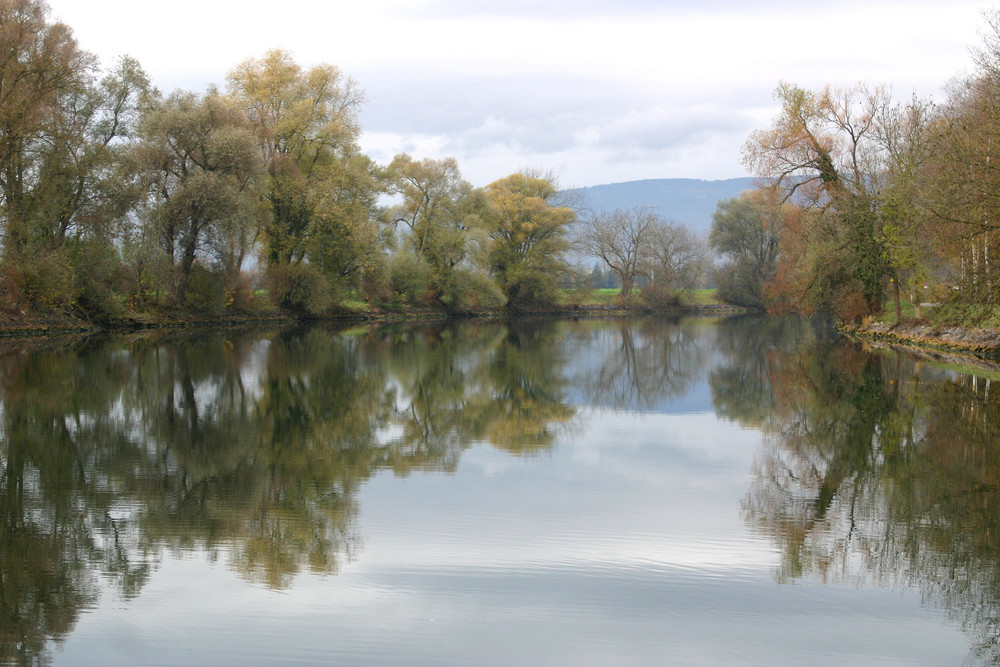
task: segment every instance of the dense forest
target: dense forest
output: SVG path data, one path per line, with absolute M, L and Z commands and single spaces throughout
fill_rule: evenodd
M 911 302 L 916 317 L 921 317 L 921 303 L 979 310 L 981 319 L 992 318 L 1000 299 L 1000 283 L 995 276 L 1000 240 L 1000 172 L 996 146 L 1000 128 L 1000 12 L 987 13 L 983 45 L 973 50 L 974 74 L 948 84 L 946 100 L 937 103 L 915 97 L 899 103 L 887 87 L 862 84 L 812 91 L 784 82 L 774 91 L 781 110 L 770 126 L 751 133 L 743 152 L 745 166 L 762 181 L 760 188 L 719 206 L 713 226 L 711 245 L 727 258 L 718 277 L 720 296 L 731 302 L 778 311 L 828 312 L 845 321 L 860 321 L 886 310 L 899 321 L 905 317 L 901 303 Z

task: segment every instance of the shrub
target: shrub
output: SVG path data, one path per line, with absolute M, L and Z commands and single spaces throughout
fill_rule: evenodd
M 259 310 L 259 299 L 255 299 L 252 278 L 243 271 L 233 276 L 229 276 L 224 285 L 223 298 L 223 306 L 227 312 L 246 314 L 251 314 Z
M 109 320 L 119 318 L 124 314 L 125 308 L 119 295 L 127 291 L 128 276 L 119 254 L 110 243 L 93 239 L 73 239 L 66 243 L 65 251 L 71 258 L 74 271 L 74 280 L 77 292 L 76 302 L 79 311 L 88 318 L 99 320 Z
M 457 271 L 455 275 L 457 288 L 454 292 L 454 300 L 449 308 L 457 312 L 467 312 L 481 309 L 490 310 L 502 308 L 506 303 L 506 297 L 495 282 L 486 274 L 476 271 Z
M 738 306 L 757 309 L 763 309 L 762 284 L 754 272 L 753 266 L 747 262 L 737 262 L 724 265 L 718 269 L 716 279 L 718 287 L 717 292 L 718 299 L 725 303 Z
M 651 308 L 662 308 L 679 306 L 681 303 L 680 292 L 661 285 L 647 285 L 642 288 L 640 299 L 643 304 Z
M 23 297 L 27 307 L 38 311 L 47 312 L 65 311 L 74 305 L 77 294 L 72 267 L 63 253 L 50 253 L 21 261 L 15 274 L 21 283 L 15 287 Z
M 428 295 L 430 280 L 430 271 L 426 264 L 410 251 L 404 250 L 396 253 L 389 262 L 389 280 L 395 300 L 409 304 L 416 304 L 424 301 Z
M 393 297 L 393 290 L 388 265 L 381 261 L 376 263 L 364 273 L 360 287 L 360 292 L 365 301 L 380 304 L 390 302 Z
M 192 265 L 184 302 L 186 306 L 195 311 L 212 315 L 218 315 L 222 313 L 225 305 L 225 284 L 218 272 L 210 269 L 198 261 Z
M 308 264 L 290 264 L 271 268 L 267 274 L 270 295 L 274 303 L 280 307 L 311 316 L 317 316 L 328 310 L 332 303 L 331 289 L 326 279 L 318 269 Z

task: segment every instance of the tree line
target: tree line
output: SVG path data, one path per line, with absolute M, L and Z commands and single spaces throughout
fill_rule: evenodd
M 579 240 L 571 228 L 578 215 L 561 194 L 553 175 L 527 169 L 477 189 L 463 179 L 455 159 L 417 159 L 401 153 L 387 165 L 379 165 L 361 151 L 359 113 L 365 96 L 356 82 L 333 65 L 300 66 L 287 51 L 275 50 L 240 63 L 228 72 L 224 86 L 162 94 L 134 58 L 123 57 L 107 70 L 78 45 L 69 26 L 51 19 L 45 0 L 0 0 L 0 311 L 10 315 L 51 312 L 107 321 L 137 313 L 256 313 L 263 309 L 317 315 L 360 301 L 383 307 L 425 306 L 452 311 L 546 308 L 557 303 L 559 285 L 582 284 L 585 272 L 571 267 L 566 254 Z
M 921 302 L 945 302 L 992 307 L 1000 303 L 1000 283 L 996 275 L 996 259 L 1000 250 L 1000 190 L 997 186 L 1000 91 L 1000 12 L 987 13 L 984 43 L 974 51 L 974 74 L 951 83 L 945 101 L 936 104 L 918 97 L 897 102 L 887 87 L 862 84 L 811 91 L 783 81 L 774 93 L 782 108 L 770 126 L 753 132 L 743 148 L 744 165 L 761 181 L 760 187 L 720 206 L 714 217 L 711 246 L 726 258 L 718 277 L 720 296 L 731 302 L 776 311 L 827 312 L 845 321 L 858 321 L 881 312 L 885 303 L 901 319 L 901 301 L 913 301 L 919 318 Z

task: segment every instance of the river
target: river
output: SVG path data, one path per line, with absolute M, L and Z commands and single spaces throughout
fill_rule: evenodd
M 464 322 L 155 333 L 99 338 L 7 341 L 0 352 L 0 663 L 65 665 L 370 664 L 692 665 L 995 664 L 1000 658 L 1000 396 L 995 370 L 932 362 L 842 338 L 823 324 L 796 319 L 741 316 L 729 318 Z

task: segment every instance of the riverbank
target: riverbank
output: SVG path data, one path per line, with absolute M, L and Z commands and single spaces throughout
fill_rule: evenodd
M 859 326 L 841 325 L 840 329 L 846 334 L 864 339 L 890 343 L 899 346 L 982 357 L 995 360 L 1000 359 L 1000 328 L 974 328 L 917 323 L 890 324 L 881 322 L 873 322 Z
M 704 304 L 680 305 L 657 309 L 645 307 L 623 307 L 619 305 L 588 304 L 527 311 L 487 310 L 459 313 L 430 309 L 385 310 L 381 309 L 359 310 L 343 309 L 320 317 L 304 316 L 286 312 L 272 312 L 261 314 L 231 315 L 212 317 L 188 313 L 171 313 L 152 315 L 133 315 L 109 321 L 94 322 L 59 314 L 0 314 L 0 338 L 14 338 L 64 335 L 70 334 L 193 328 L 204 328 L 316 322 L 371 323 L 455 319 L 503 319 L 544 316 L 582 318 L 626 317 L 648 315 L 723 315 L 745 313 L 746 309 L 720 304 Z

